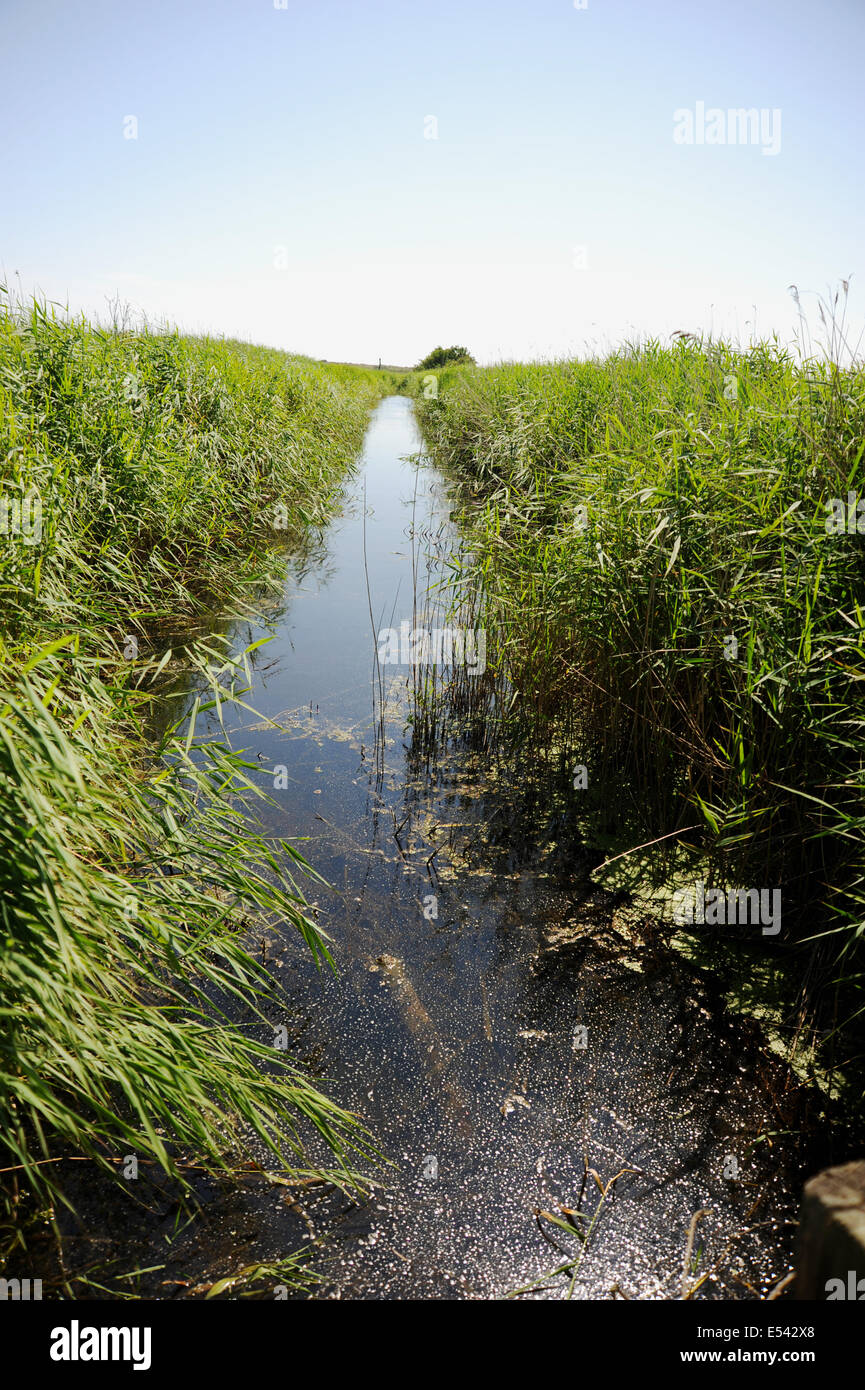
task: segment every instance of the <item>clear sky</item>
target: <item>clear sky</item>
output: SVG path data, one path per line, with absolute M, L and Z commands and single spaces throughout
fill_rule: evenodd
M 639 335 L 686 330 L 732 335 L 793 335 L 798 318 L 787 285 L 824 292 L 852 273 L 850 313 L 855 339 L 865 319 L 865 197 L 861 149 L 865 131 L 865 0 L 590 0 L 584 9 L 567 0 L 31 0 L 0 0 L 2 160 L 0 262 L 6 280 L 99 316 L 114 294 L 156 319 L 335 359 L 411 364 L 439 342 L 464 344 L 481 360 L 581 353 Z M 746 142 L 735 123 L 719 144 L 713 108 L 766 111 L 765 135 Z M 688 131 L 681 111 L 693 112 L 692 143 L 676 143 Z M 816 329 L 816 302 L 804 296 Z

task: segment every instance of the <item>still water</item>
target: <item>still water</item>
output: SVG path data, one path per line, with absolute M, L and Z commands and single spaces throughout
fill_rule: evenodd
M 260 780 L 277 805 L 262 814 L 268 833 L 293 840 L 329 885 L 305 884 L 330 937 L 338 975 L 316 970 L 303 943 L 275 928 L 266 933 L 266 953 L 283 989 L 286 1005 L 270 1022 L 288 1027 L 290 1048 L 336 1100 L 359 1114 L 390 1163 L 369 1201 L 317 1189 L 293 1195 L 247 1190 L 227 1203 L 218 1199 L 172 1248 L 167 1271 L 217 1274 L 311 1244 L 324 1281 L 315 1298 L 496 1298 L 541 1279 L 529 1297 L 624 1298 L 746 1298 L 765 1294 L 788 1270 L 799 1178 L 766 1135 L 791 1124 L 784 1067 L 758 1056 L 748 1029 L 726 1017 L 711 988 L 680 963 L 610 929 L 614 906 L 593 889 L 578 858 L 562 864 L 553 830 L 509 837 L 506 797 L 483 756 L 452 743 L 431 767 L 412 752 L 410 671 L 398 666 L 375 667 L 376 633 L 435 608 L 435 588 L 459 548 L 444 481 L 424 460 L 409 401 L 391 396 L 377 408 L 342 510 L 304 565 L 292 567 L 282 598 L 261 623 L 234 633 L 237 648 L 264 635 L 248 700 L 261 717 L 238 714 L 231 740 L 263 768 Z M 545 1219 L 546 1211 L 590 1233 L 578 1268 L 543 1279 L 583 1249 L 577 1236 Z M 597 940 L 575 948 L 568 924 L 588 924 Z M 691 1257 L 685 1266 L 689 1229 L 697 1213 Z

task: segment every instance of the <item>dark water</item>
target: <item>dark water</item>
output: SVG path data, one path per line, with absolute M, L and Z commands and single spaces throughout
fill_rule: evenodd
M 344 510 L 300 580 L 294 572 L 266 626 L 236 632 L 237 646 L 270 632 L 274 638 L 259 654 L 250 702 L 265 719 L 242 715 L 232 737 L 267 769 L 285 767 L 287 786 L 275 788 L 272 770 L 260 776 L 278 806 L 264 816 L 268 832 L 294 840 L 331 887 L 306 885 L 332 941 L 338 977 L 316 971 L 302 942 L 270 930 L 267 953 L 283 988 L 290 1045 L 335 1099 L 358 1113 L 391 1163 L 369 1202 L 326 1191 L 299 1196 L 294 1206 L 273 1189 L 215 1199 L 170 1249 L 164 1278 L 213 1277 L 312 1242 L 325 1282 L 315 1296 L 351 1298 L 489 1298 L 503 1296 L 573 1258 L 581 1242 L 538 1214 L 580 1210 L 584 1229 L 596 1216 L 573 1287 L 574 1298 L 680 1298 L 689 1225 L 701 1210 L 686 1285 L 698 1297 L 748 1298 L 763 1294 L 787 1272 L 801 1174 L 772 1135 L 794 1127 L 800 1101 L 784 1068 L 759 1052 L 752 1031 L 724 1015 L 711 986 L 616 917 L 614 903 L 593 890 L 577 857 L 563 864 L 552 834 L 509 841 L 501 804 L 508 799 L 485 756 L 444 748 L 433 773 L 412 751 L 410 671 L 395 665 L 374 669 L 374 631 L 408 620 L 443 574 L 454 538 L 443 481 L 428 466 L 406 457 L 421 448 L 407 399 L 393 397 L 377 408 Z M 569 1278 L 546 1279 L 533 1297 L 565 1297 Z M 593 939 L 575 942 L 575 924 L 592 927 Z M 384 691 L 384 743 L 381 739 L 379 690 Z

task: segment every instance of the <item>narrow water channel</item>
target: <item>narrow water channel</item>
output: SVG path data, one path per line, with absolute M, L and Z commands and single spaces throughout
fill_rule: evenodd
M 263 719 L 241 712 L 231 737 L 266 769 L 285 767 L 284 787 L 261 775 L 277 807 L 263 814 L 268 833 L 293 839 L 330 886 L 306 885 L 333 944 L 338 976 L 316 970 L 303 943 L 271 930 L 266 950 L 285 993 L 289 1044 L 334 1098 L 358 1113 L 391 1163 L 369 1202 L 319 1190 L 287 1201 L 274 1189 L 214 1204 L 172 1248 L 167 1269 L 205 1268 L 209 1251 L 220 1251 L 220 1271 L 313 1243 L 321 1298 L 491 1298 L 505 1296 L 575 1257 L 581 1242 L 541 1213 L 581 1212 L 570 1220 L 592 1230 L 571 1288 L 570 1275 L 545 1278 L 529 1298 L 676 1298 L 695 1287 L 694 1297 L 748 1298 L 765 1291 L 788 1270 L 798 1183 L 772 1136 L 789 1123 L 790 1080 L 781 1064 L 759 1057 L 746 1027 L 726 1017 L 710 985 L 645 946 L 628 951 L 557 949 L 557 928 L 582 913 L 584 921 L 613 916 L 574 867 L 570 878 L 544 845 L 515 844 L 493 857 L 482 852 L 497 792 L 479 755 L 452 751 L 432 777 L 412 752 L 410 672 L 402 666 L 375 668 L 375 632 L 412 618 L 456 546 L 444 481 L 423 460 L 409 400 L 391 396 L 377 408 L 341 514 L 326 531 L 321 555 L 287 580 L 283 600 L 260 627 L 237 632 L 237 645 L 267 635 L 248 700 Z M 689 1229 L 697 1213 L 691 1258 L 685 1266 Z M 384 692 L 384 742 L 381 735 L 378 689 Z

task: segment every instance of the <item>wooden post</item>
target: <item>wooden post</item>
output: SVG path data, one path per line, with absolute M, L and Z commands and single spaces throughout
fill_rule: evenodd
M 805 1186 L 797 1240 L 796 1274 L 794 1298 L 804 1300 L 846 1300 L 865 1301 L 865 1161 L 858 1161 L 825 1170 L 808 1181 Z

